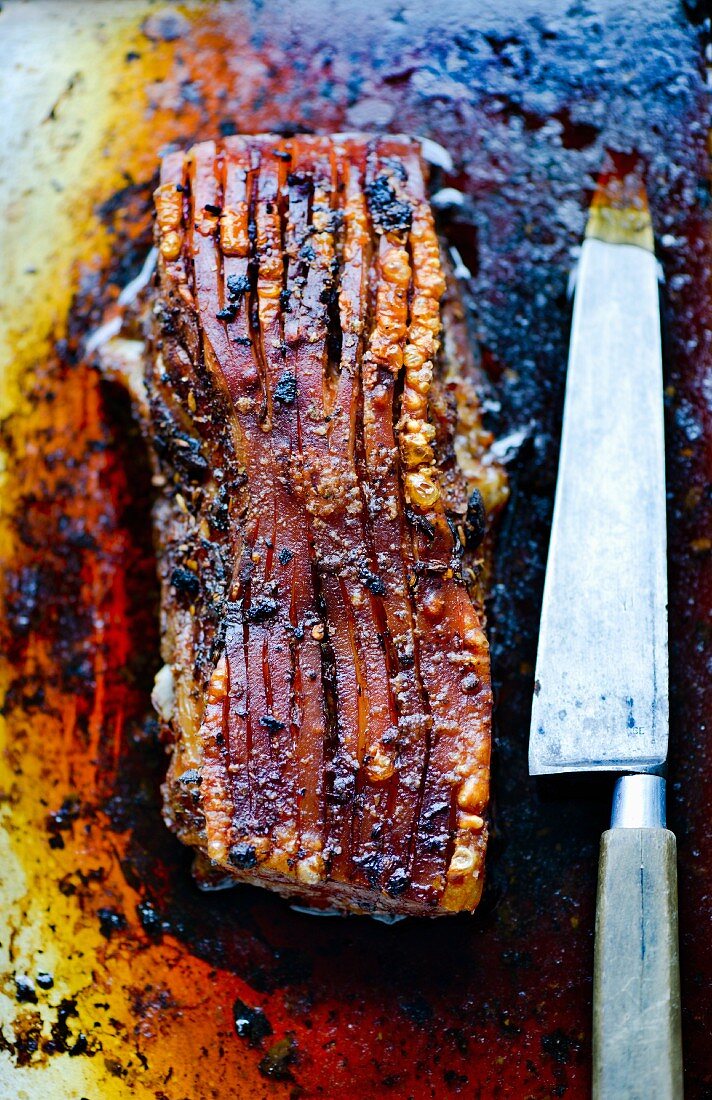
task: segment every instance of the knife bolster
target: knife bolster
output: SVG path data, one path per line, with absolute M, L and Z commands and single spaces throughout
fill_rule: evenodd
M 611 828 L 666 828 L 666 782 L 661 776 L 646 774 L 634 774 L 621 776 L 616 782 L 614 790 L 611 819 Z

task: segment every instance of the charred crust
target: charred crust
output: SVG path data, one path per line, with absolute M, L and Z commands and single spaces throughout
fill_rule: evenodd
M 232 299 L 239 299 L 250 290 L 250 281 L 248 276 L 244 275 L 229 275 L 226 280 L 226 284 L 229 295 Z
M 258 861 L 256 848 L 252 845 L 248 843 L 238 843 L 231 847 L 228 854 L 228 860 L 230 865 L 239 870 L 249 870 L 257 866 Z
M 295 376 L 288 372 L 284 372 L 279 378 L 273 394 L 275 400 L 283 404 L 288 405 L 293 404 L 297 396 L 297 381 Z
M 360 579 L 363 583 L 374 595 L 383 596 L 387 595 L 387 588 L 383 579 L 379 576 L 370 571 L 367 567 L 362 567 L 359 572 Z
M 402 868 L 397 868 L 390 876 L 386 883 L 386 890 L 392 897 L 397 897 L 405 893 L 411 885 L 411 880 L 407 872 Z
M 487 520 L 486 512 L 481 491 L 475 487 L 468 500 L 466 516 L 464 526 L 467 548 L 471 550 L 477 549 L 481 544 L 486 532 Z
M 286 729 L 286 724 L 278 720 L 274 716 L 267 714 L 269 715 L 262 715 L 259 720 L 261 725 L 267 729 L 271 733 L 276 733 L 282 730 Z
M 272 599 L 265 598 L 257 601 L 246 609 L 243 609 L 243 617 L 246 622 L 252 624 L 263 624 L 277 617 L 278 611 L 278 604 Z
M 171 573 L 170 582 L 172 586 L 181 596 L 186 596 L 193 601 L 200 594 L 200 583 L 198 578 L 195 573 L 190 570 L 177 565 Z
M 374 224 L 378 231 L 384 233 L 397 233 L 404 234 L 409 231 L 412 223 L 412 209 L 408 203 L 397 197 L 394 187 L 386 175 L 380 175 L 364 188 L 368 203 L 369 211 Z

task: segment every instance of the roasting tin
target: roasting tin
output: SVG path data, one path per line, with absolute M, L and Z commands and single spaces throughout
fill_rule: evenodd
M 345 4 L 174 5 L 49 3 L 3 5 L 3 242 L 2 506 L 4 741 L 0 780 L 3 798 L 0 1095 L 32 1097 L 414 1096 L 588 1096 L 591 948 L 595 855 L 610 803 L 607 785 L 551 792 L 527 778 L 526 753 L 533 657 L 556 463 L 569 312 L 565 287 L 604 145 L 643 154 L 666 284 L 670 578 L 671 748 L 670 819 L 679 839 L 687 1095 L 703 1097 L 712 1083 L 706 1028 L 712 967 L 708 936 L 711 863 L 705 718 L 712 709 L 705 666 L 711 601 L 704 381 L 710 370 L 710 258 L 704 32 L 679 5 L 520 3 L 502 13 L 500 5 L 379 4 L 369 13 Z M 158 151 L 222 133 L 280 128 L 398 130 L 424 134 L 449 150 L 453 167 L 434 176 L 435 202 L 467 283 L 473 326 L 492 385 L 486 404 L 514 492 L 500 537 L 490 617 L 497 699 L 494 833 L 480 914 L 438 926 L 410 920 L 393 926 L 314 918 L 250 888 L 201 895 L 190 880 L 190 858 L 160 821 L 158 787 L 166 767 L 147 701 L 158 660 L 154 570 L 149 532 L 150 478 L 125 400 L 83 363 L 82 340 L 111 314 L 119 291 L 139 272 L 150 245 L 149 203 Z

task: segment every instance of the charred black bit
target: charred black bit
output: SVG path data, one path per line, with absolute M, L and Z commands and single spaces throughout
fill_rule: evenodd
M 268 597 L 257 601 L 242 613 L 246 622 L 256 624 L 265 622 L 273 618 L 277 615 L 278 609 L 276 602 Z
M 51 1038 L 44 1048 L 49 1054 L 60 1053 L 68 1053 L 73 1050 L 77 1042 L 70 1034 L 68 1023 L 69 1018 L 78 1016 L 76 1002 L 73 998 L 63 998 L 57 1008 L 57 1019 L 50 1029 Z
M 229 295 L 233 299 L 238 299 L 250 290 L 250 282 L 248 277 L 244 275 L 240 276 L 234 275 L 230 275 L 227 279 L 227 287 Z
M 71 830 L 74 821 L 78 818 L 80 811 L 80 803 L 76 796 L 69 796 L 63 803 L 59 810 L 48 815 L 47 822 L 47 829 L 49 833 L 49 846 L 55 850 L 62 850 L 65 846 L 62 832 Z
M 299 252 L 299 258 L 305 262 L 310 263 L 314 261 L 316 257 L 316 252 L 314 248 L 311 244 L 308 243 L 303 245 Z
M 222 207 L 217 205 L 211 204 L 204 204 L 204 210 L 211 214 L 215 216 L 220 216 L 222 212 Z
M 110 939 L 114 932 L 123 931 L 126 927 L 126 918 L 120 911 L 113 907 L 102 907 L 97 910 L 97 915 L 99 919 L 100 932 L 106 939 Z
M 433 525 L 423 516 L 419 514 L 407 505 L 404 510 L 407 520 L 421 533 L 431 542 L 435 536 L 435 531 Z
M 196 440 L 192 440 L 188 447 L 184 447 L 174 451 L 173 456 L 174 464 L 177 470 L 184 471 L 188 480 L 195 483 L 204 481 L 209 469 L 208 462 L 200 452 L 200 443 Z
M 295 376 L 288 372 L 284 372 L 279 378 L 274 391 L 274 399 L 284 404 L 291 404 L 295 401 L 297 394 L 297 384 Z
M 263 1040 L 273 1034 L 273 1029 L 263 1010 L 258 1007 L 251 1007 L 238 998 L 233 1005 L 233 1015 L 235 1030 L 239 1038 L 246 1039 L 250 1047 L 258 1047 L 262 1045 Z
M 171 584 L 180 594 L 188 596 L 192 601 L 196 598 L 200 591 L 200 583 L 195 573 L 188 569 L 176 565 L 171 575 Z
M 140 923 L 143 929 L 150 937 L 157 938 L 166 930 L 166 926 L 155 906 L 150 900 L 145 900 L 138 903 L 136 907 L 136 912 Z
M 79 798 L 76 796 L 67 796 L 58 810 L 48 816 L 48 829 L 51 831 L 59 830 L 64 831 L 70 830 L 74 821 L 79 817 L 81 807 Z
M 221 486 L 210 509 L 208 516 L 208 520 L 211 526 L 217 531 L 223 533 L 227 532 L 229 528 L 229 494 L 227 486 Z
M 69 1049 L 68 1053 L 70 1057 L 76 1057 L 88 1052 L 88 1048 L 89 1046 L 87 1037 L 84 1033 L 80 1032 L 77 1037 L 73 1046 Z
M 310 193 L 313 188 L 313 184 L 311 178 L 307 175 L 298 172 L 288 173 L 287 179 L 287 183 L 290 188 L 294 188 L 300 190 L 304 193 Z
M 36 983 L 42 990 L 50 990 L 54 985 L 54 980 L 52 975 L 46 972 L 41 971 L 36 974 Z
M 385 597 L 387 593 L 387 588 L 385 582 L 377 575 L 372 572 L 366 567 L 362 567 L 359 572 L 359 576 L 363 583 L 374 595 Z
M 355 786 L 353 778 L 348 776 L 337 776 L 333 767 L 327 767 L 326 774 L 329 784 L 327 795 L 327 799 L 332 803 L 336 805 L 343 805 L 349 802 L 352 797 Z
M 38 999 L 34 984 L 31 978 L 24 976 L 15 976 L 15 983 L 16 991 L 15 995 L 16 999 L 19 1003 L 25 1003 L 38 1004 Z
M 290 304 L 292 291 L 286 288 L 280 291 L 280 305 L 283 311 L 288 312 L 292 311 L 291 310 Z
M 297 1048 L 295 1040 L 289 1035 L 273 1044 L 261 1060 L 258 1067 L 261 1074 L 268 1078 L 276 1080 L 292 1080 L 293 1076 L 289 1068 L 296 1058 Z
M 377 886 L 382 870 L 382 856 L 377 852 L 366 852 L 364 855 L 353 857 L 354 863 L 363 870 L 369 884 L 373 887 Z
M 344 223 L 345 218 L 344 211 L 340 209 L 332 209 L 328 216 L 328 230 L 333 234 L 337 233 Z M 336 258 L 332 263 L 332 275 L 337 276 L 339 269 L 339 264 Z
M 237 313 L 237 303 L 230 302 L 216 313 L 216 319 L 230 322 L 236 319 Z
M 76 883 L 72 881 L 72 876 L 69 874 L 62 877 L 58 882 L 58 888 L 60 893 L 64 896 L 68 897 L 76 894 L 77 888 Z M 61 847 L 64 847 L 63 841 Z
M 242 346 L 247 347 L 251 346 L 251 341 L 249 337 L 243 336 L 237 336 L 233 338 L 233 343 Z
M 412 211 L 409 204 L 397 198 L 395 191 L 387 176 L 382 175 L 365 187 L 365 191 L 368 202 L 370 215 L 377 230 L 384 232 L 406 233 L 410 230 L 412 219 Z
M 178 777 L 178 781 L 183 784 L 188 785 L 194 784 L 199 786 L 202 782 L 202 777 L 198 769 L 188 769 Z
M 260 716 L 260 724 L 264 727 L 271 733 L 275 733 L 286 728 L 286 724 L 276 719 L 271 714 Z
M 165 433 L 159 432 L 155 435 L 154 446 L 160 457 L 167 457 L 178 472 L 182 473 L 191 481 L 201 482 L 205 480 L 209 468 L 207 460 L 201 453 L 201 445 L 200 440 L 185 432 L 178 430 L 167 418 L 161 426 Z
M 486 511 L 480 490 L 475 488 L 469 498 L 464 526 L 466 537 L 466 544 L 469 550 L 475 549 L 480 545 L 486 532 Z
M 276 148 L 272 150 L 273 156 L 285 162 L 288 162 L 292 160 L 292 154 L 285 150 L 281 150 Z
M 286 548 L 282 548 L 278 553 L 278 560 L 281 565 L 287 565 L 292 559 L 294 555 L 290 550 Z
M 254 868 L 257 864 L 257 854 L 254 846 L 244 842 L 241 842 L 232 846 L 229 852 L 228 859 L 232 866 L 242 870 Z
M 408 889 L 411 884 L 411 880 L 406 871 L 401 868 L 397 868 L 390 876 L 386 884 L 386 891 L 392 896 L 398 896 L 404 893 Z

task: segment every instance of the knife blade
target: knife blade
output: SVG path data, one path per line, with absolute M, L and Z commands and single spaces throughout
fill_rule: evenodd
M 645 194 L 627 178 L 626 192 L 611 179 L 599 187 L 593 201 L 577 274 L 558 477 L 541 617 L 529 755 L 530 772 L 535 775 L 571 771 L 616 770 L 654 771 L 667 758 L 668 700 L 665 490 L 661 343 L 657 269 L 650 216 Z
M 593 1030 L 593 1093 L 595 1100 L 677 1100 L 682 1090 L 675 836 L 666 828 L 664 771 L 668 749 L 668 679 L 665 487 L 662 361 L 658 282 L 651 215 L 638 166 L 612 167 L 602 175 L 590 209 L 577 275 L 556 494 L 543 600 L 530 733 L 529 764 L 531 775 L 607 771 L 627 772 L 616 781 L 610 829 L 602 836 L 595 935 Z

